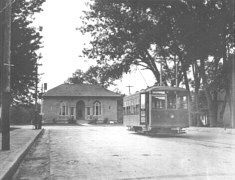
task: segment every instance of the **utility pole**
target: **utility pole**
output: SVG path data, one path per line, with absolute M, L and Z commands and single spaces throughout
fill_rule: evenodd
M 11 0 L 1 0 L 1 8 L 0 10 L 3 10 L 1 14 L 0 13 L 1 19 L 1 30 L 2 28 L 1 34 L 1 38 L 0 38 L 2 42 L 1 45 L 2 53 L 1 58 L 2 56 L 1 63 L 1 80 L 2 86 L 1 85 L 2 106 L 1 116 L 2 122 L 2 150 L 10 150 L 10 127 L 9 114 L 11 97 L 10 90 L 10 71 L 11 65 L 10 61 L 11 53 L 10 49 L 11 39 Z
M 125 87 L 128 87 L 129 91 L 129 96 L 131 93 L 130 88 L 134 86 L 129 86 L 131 85 Z
M 38 129 L 39 127 L 39 126 L 38 119 L 39 121 L 38 116 L 38 102 L 37 104 L 38 98 L 38 90 L 37 92 L 38 88 L 38 65 L 36 61 L 36 72 L 35 87 L 35 115 L 34 119 L 35 117 L 34 121 L 35 129 Z
M 2 73 L 2 69 L 1 66 L 2 68 L 3 54 L 3 49 L 4 45 L 3 41 L 4 37 L 3 32 L 3 21 L 4 23 L 3 13 L 1 11 L 3 8 L 3 1 L 0 0 L 0 65 L 1 71 Z M 1 93 L 0 94 L 0 128 L 2 128 L 2 118 L 1 116 L 2 112 L 1 114 L 2 110 L 2 98 Z M 0 92 L 1 92 L 3 91 L 1 91 L 2 89 L 2 81 L 0 78 Z

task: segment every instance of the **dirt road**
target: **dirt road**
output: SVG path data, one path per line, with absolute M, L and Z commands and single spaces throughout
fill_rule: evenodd
M 43 137 L 45 142 L 38 143 L 34 150 L 40 152 L 42 157 L 44 157 L 44 161 L 36 163 L 34 167 L 36 169 L 42 170 L 42 163 L 44 163 L 44 174 L 43 178 L 58 179 L 208 179 L 235 179 L 235 135 L 212 134 L 200 132 L 188 132 L 187 134 L 178 136 L 146 136 L 127 131 L 125 127 L 121 126 L 109 126 L 105 127 L 99 126 L 48 126 Z M 19 169 L 19 173 L 18 179 L 23 179 L 26 177 L 41 177 L 36 173 L 34 175 L 29 175 L 25 169 L 28 169 L 26 160 Z M 32 158 L 38 155 L 31 152 L 27 158 Z M 32 168 L 34 160 L 28 163 Z

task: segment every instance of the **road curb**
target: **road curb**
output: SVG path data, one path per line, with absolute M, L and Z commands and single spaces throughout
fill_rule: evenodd
M 41 129 L 39 133 L 29 142 L 27 144 L 20 154 L 19 157 L 16 158 L 15 162 L 12 163 L 12 164 L 6 172 L 6 173 L 1 175 L 0 178 L 2 180 L 7 180 L 11 179 L 14 174 L 19 166 L 23 159 L 30 149 L 37 139 L 44 133 L 44 129 Z

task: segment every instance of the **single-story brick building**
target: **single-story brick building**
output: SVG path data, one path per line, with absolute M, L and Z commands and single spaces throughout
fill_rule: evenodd
M 99 122 L 106 120 L 118 122 L 116 121 L 122 121 L 122 104 L 122 97 L 121 95 L 108 90 L 98 85 L 82 84 L 62 84 L 44 93 L 42 103 L 42 114 L 43 122 L 46 123 L 68 122 L 69 119 L 84 120 L 88 121 L 94 119 L 98 119 Z

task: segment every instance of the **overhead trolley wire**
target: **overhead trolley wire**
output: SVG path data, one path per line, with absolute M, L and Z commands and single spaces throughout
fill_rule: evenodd
M 141 72 L 137 66 L 136 67 L 137 69 L 141 75 L 144 81 L 148 88 L 147 80 L 146 82 L 146 80 Z

